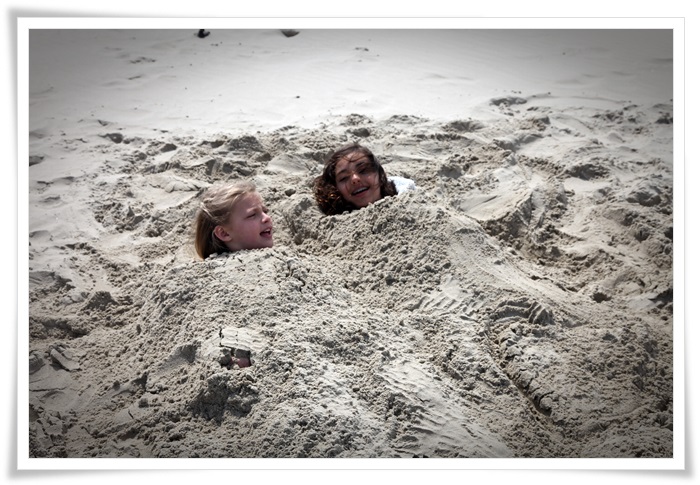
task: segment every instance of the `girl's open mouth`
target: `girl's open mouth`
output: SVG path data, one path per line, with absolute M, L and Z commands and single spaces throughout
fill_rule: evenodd
M 268 229 L 267 229 L 261 232 L 260 235 L 264 237 L 270 237 L 272 233 L 272 228 Z
M 369 190 L 369 187 L 362 187 L 352 192 L 352 196 L 357 195 L 366 191 Z

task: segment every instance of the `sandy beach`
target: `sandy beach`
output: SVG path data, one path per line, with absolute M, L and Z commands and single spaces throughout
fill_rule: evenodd
M 196 29 L 40 29 L 28 33 L 28 208 L 26 260 L 18 268 L 28 273 L 27 347 L 17 350 L 28 371 L 27 427 L 17 455 L 43 467 L 72 458 L 269 458 L 381 459 L 401 468 L 408 458 L 453 459 L 468 466 L 469 459 L 637 459 L 664 468 L 675 458 L 674 344 L 679 337 L 674 304 L 674 153 L 673 30 L 298 29 L 292 35 L 277 29 L 207 29 L 210 35 L 199 39 Z M 203 191 L 213 183 L 251 179 L 271 211 L 275 247 L 196 259 L 191 240 L 192 221 Z M 353 140 L 371 148 L 389 175 L 412 179 L 418 188 L 351 213 L 325 217 L 315 205 L 311 186 L 329 152 Z M 245 369 L 227 365 L 235 348 L 249 349 L 253 364 Z

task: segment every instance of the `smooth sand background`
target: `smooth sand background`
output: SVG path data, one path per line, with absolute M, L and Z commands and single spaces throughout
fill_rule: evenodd
M 386 121 L 386 117 L 392 114 L 425 116 L 425 121 L 404 126 L 404 134 L 411 136 L 420 135 L 426 130 L 433 131 L 451 121 L 463 120 L 465 117 L 458 114 L 468 112 L 468 119 L 484 120 L 487 129 L 494 129 L 490 137 L 507 136 L 515 127 L 507 121 L 511 116 L 517 119 L 521 112 L 510 103 L 505 103 L 507 112 L 494 109 L 490 99 L 504 92 L 526 94 L 529 107 L 546 107 L 549 113 L 562 114 L 572 107 L 572 99 L 578 99 L 575 109 L 583 110 L 587 116 L 594 117 L 596 112 L 611 113 L 609 108 L 619 102 L 621 94 L 617 88 L 618 84 L 604 82 L 611 78 L 629 79 L 634 74 L 644 79 L 644 83 L 631 83 L 641 89 L 628 91 L 624 97 L 625 100 L 644 102 L 644 104 L 668 101 L 668 93 L 657 91 L 659 86 L 668 86 L 668 83 L 657 77 L 664 63 L 663 55 L 660 58 L 653 55 L 657 53 L 644 49 L 651 57 L 642 56 L 644 59 L 635 59 L 627 49 L 630 47 L 616 43 L 620 50 L 618 53 L 627 63 L 627 70 L 623 61 L 616 64 L 616 69 L 610 70 L 610 56 L 614 54 L 600 46 L 610 45 L 600 38 L 601 45 L 592 45 L 587 49 L 574 49 L 563 44 L 562 51 L 578 57 L 579 68 L 581 59 L 585 59 L 587 69 L 584 76 L 580 71 L 568 72 L 565 64 L 557 64 L 561 71 L 538 58 L 539 53 L 547 50 L 542 45 L 552 46 L 551 41 L 537 45 L 538 55 L 529 55 L 527 50 L 518 50 L 523 44 L 517 43 L 510 51 L 514 57 L 505 60 L 497 67 L 485 68 L 478 72 L 491 82 L 478 83 L 478 76 L 473 79 L 468 76 L 469 73 L 460 72 L 458 66 L 450 66 L 447 70 L 444 62 L 432 55 L 430 58 L 415 55 L 417 64 L 405 67 L 404 63 L 396 62 L 395 66 L 389 61 L 398 57 L 390 48 L 381 51 L 388 60 L 384 64 L 391 66 L 391 73 L 401 72 L 401 89 L 392 90 L 389 87 L 391 84 L 387 75 L 383 79 L 377 72 L 382 70 L 373 66 L 326 74 L 323 80 L 334 86 L 342 86 L 332 98 L 320 98 L 324 102 L 316 104 L 313 101 L 320 97 L 313 97 L 312 92 L 304 91 L 304 89 L 284 89 L 254 106 L 246 106 L 245 100 L 236 105 L 240 105 L 240 111 L 231 124 L 231 132 L 247 132 L 235 124 L 239 123 L 245 125 L 245 121 L 237 121 L 249 119 L 256 129 L 271 131 L 279 119 L 279 126 L 287 126 L 292 123 L 291 136 L 311 138 L 310 134 L 322 138 L 323 132 L 317 126 L 322 120 L 329 120 L 328 132 L 346 133 L 349 119 L 351 125 L 365 125 L 375 123 L 372 130 L 380 143 L 386 144 L 389 138 L 396 137 L 396 132 L 391 132 L 392 123 Z M 229 106 L 237 99 L 233 97 L 245 91 L 245 86 L 206 90 L 210 97 L 189 97 L 189 82 L 195 82 L 200 71 L 217 63 L 202 58 L 202 53 L 182 47 L 178 51 L 180 53 L 177 62 L 168 63 L 171 70 L 186 71 L 187 75 L 182 76 L 169 75 L 167 70 L 157 68 L 148 70 L 146 64 L 158 64 L 147 59 L 155 59 L 160 46 L 154 38 L 150 44 L 153 57 L 135 57 L 126 49 L 127 53 L 114 53 L 112 60 L 120 58 L 119 54 L 126 54 L 121 57 L 125 61 L 118 76 L 99 66 L 99 61 L 92 65 L 101 68 L 95 70 L 95 76 L 104 82 L 87 82 L 90 76 L 80 75 L 79 79 L 57 79 L 51 86 L 32 85 L 30 76 L 30 91 L 36 95 L 37 105 L 55 115 L 53 119 L 39 116 L 41 122 L 33 130 L 38 135 L 34 141 L 35 153 L 45 157 L 33 167 L 38 180 L 47 178 L 47 173 L 41 170 L 50 171 L 51 155 L 61 152 L 55 148 L 59 147 L 67 151 L 76 151 L 86 155 L 65 157 L 72 162 L 61 166 L 62 177 L 72 177 L 74 174 L 90 173 L 91 170 L 96 170 L 96 178 L 107 175 L 101 168 L 94 167 L 89 160 L 94 159 L 94 150 L 73 149 L 66 141 L 75 140 L 72 136 L 85 132 L 84 125 L 77 124 L 86 122 L 86 118 L 78 118 L 80 113 L 91 113 L 95 119 L 123 117 L 124 121 L 119 130 L 128 130 L 132 137 L 157 138 L 148 132 L 153 130 L 150 120 L 157 116 L 158 131 L 168 133 L 179 129 L 185 136 L 197 136 L 195 140 L 207 140 L 207 135 L 227 130 L 220 129 L 221 120 L 231 115 L 225 109 L 223 112 L 219 108 Z M 274 52 L 272 44 L 265 44 L 265 41 L 302 39 L 302 35 L 289 39 L 277 35 L 278 38 L 272 37 L 273 30 L 267 34 L 270 37 L 260 36 L 264 40 L 256 39 L 259 43 L 253 44 L 252 51 L 262 47 L 262 56 L 267 56 L 270 62 L 284 66 L 284 81 L 281 83 L 285 88 L 303 84 L 305 71 L 324 72 L 327 66 L 307 64 L 316 62 L 316 58 L 303 58 L 302 52 L 285 52 L 286 55 L 296 54 L 301 56 L 298 61 L 285 64 L 284 55 Z M 373 56 L 374 45 L 369 42 L 355 42 L 357 44 L 351 53 L 346 49 L 345 63 L 381 63 L 382 55 Z M 142 82 L 137 91 L 139 94 L 134 106 L 121 102 L 122 99 L 132 99 L 131 96 L 108 98 L 97 107 L 94 102 L 103 93 L 129 93 L 129 84 L 123 78 L 131 81 Z M 74 237 L 81 232 L 90 236 L 91 227 L 78 227 L 83 225 L 79 221 L 74 228 L 62 222 L 55 232 L 58 237 Z M 489 48 L 504 52 L 494 39 L 482 39 L 482 44 L 473 41 L 470 45 L 480 45 L 483 49 L 472 50 L 477 59 L 490 59 Z M 509 68 L 515 68 L 517 72 L 533 73 L 516 82 L 514 80 L 509 88 L 499 85 L 499 71 L 508 72 Z M 411 103 L 411 93 L 423 92 L 421 87 L 440 87 L 440 96 L 434 96 L 428 102 Z M 377 91 L 382 94 L 374 98 L 374 89 L 371 96 L 353 84 L 343 84 L 351 75 L 363 81 L 374 81 Z M 295 100 L 305 100 L 310 97 L 312 102 L 304 101 L 299 111 L 304 114 L 299 119 L 287 109 L 281 109 L 281 99 L 289 99 L 293 95 Z M 83 41 L 71 46 L 71 52 L 79 52 L 82 58 L 99 49 L 99 43 Z M 642 140 L 639 148 L 653 156 L 668 156 L 668 145 L 648 145 Z M 411 54 L 416 54 L 417 46 L 430 47 L 426 41 L 411 34 L 401 45 L 411 47 Z M 561 155 L 557 150 L 565 150 L 559 146 L 566 138 L 555 137 L 555 144 L 546 145 L 547 153 L 552 159 Z M 61 94 L 79 88 L 81 93 L 89 92 L 90 96 L 80 96 L 72 99 L 76 102 L 67 103 Z M 187 116 L 194 120 L 183 120 L 169 110 L 174 108 L 170 105 L 187 106 Z M 60 267 L 58 259 L 50 256 L 51 248 L 43 253 L 48 266 Z M 556 89 L 534 90 L 542 85 L 544 78 L 552 79 Z M 275 72 L 267 72 L 254 84 L 264 86 L 268 79 L 275 78 Z M 464 167 L 442 167 L 444 174 L 464 171 Z M 403 174 L 419 178 L 419 173 L 407 165 Z M 458 106 L 455 103 L 445 103 L 443 99 L 467 98 Z M 523 147 L 523 156 L 535 156 L 532 147 Z M 344 115 L 358 112 L 369 118 L 346 118 Z M 237 67 L 248 73 L 255 65 L 247 65 L 243 62 Z M 45 62 L 40 63 L 40 69 L 45 69 L 55 57 L 48 56 Z M 289 165 L 281 164 L 282 175 L 288 176 L 290 171 Z M 51 50 L 49 48 L 60 48 L 61 42 L 51 42 L 44 52 Z M 48 222 L 38 217 L 35 220 L 30 217 L 30 223 L 45 224 Z M 451 52 L 445 57 L 451 59 L 459 57 L 459 51 Z M 441 192 L 438 186 L 429 187 L 431 181 L 425 180 L 424 186 Z M 159 199 L 166 207 L 174 202 L 164 198 Z M 441 49 L 438 43 L 432 47 L 442 54 L 448 49 Z M 487 214 L 486 219 L 500 220 L 500 217 L 493 217 L 493 211 Z M 56 133 L 58 124 L 63 131 L 60 136 L 51 137 Z M 619 142 L 620 135 L 614 132 L 610 138 Z M 179 70 L 177 62 L 192 61 L 188 67 L 183 63 Z M 71 133 L 71 123 L 64 122 L 72 119 L 76 123 Z M 414 46 L 407 43 L 408 40 L 420 41 Z M 332 42 L 323 42 L 332 52 Z M 294 231 L 287 233 L 291 241 L 295 236 Z M 505 194 L 503 185 L 497 190 L 501 195 Z M 222 103 L 217 102 L 215 95 L 227 101 Z M 56 201 L 55 194 L 44 199 Z M 555 90 L 558 95 L 543 95 Z M 80 213 L 76 206 L 67 209 Z M 581 46 L 580 38 L 572 45 Z M 275 174 L 264 174 L 263 178 L 275 176 Z M 203 108 L 208 99 L 211 107 Z M 305 235 L 303 228 L 295 233 Z M 478 88 L 469 89 L 471 84 L 480 86 Z M 273 180 L 294 180 L 289 178 L 278 178 Z M 114 237 L 115 244 L 119 244 L 119 237 Z M 86 48 L 87 52 L 81 52 L 78 47 Z M 177 103 L 168 103 L 168 100 L 178 100 Z M 410 143 L 402 149 L 410 150 Z M 191 44 L 195 39 L 184 39 Z M 77 217 L 60 220 L 78 220 Z M 455 45 L 444 39 L 447 45 Z M 179 46 L 187 46 L 183 40 Z M 537 35 L 534 40 L 543 40 Z M 526 99 L 515 96 L 511 99 Z M 477 144 L 483 141 L 476 137 Z M 133 111 L 140 111 L 137 115 L 132 114 Z M 311 263 L 305 270 L 313 268 Z M 490 89 L 483 89 L 485 83 Z M 467 209 L 474 205 L 466 204 Z M 534 64 L 538 69 L 531 69 Z M 426 69 L 426 65 L 434 69 Z M 334 139 L 327 140 L 330 144 Z M 185 54 L 193 55 L 189 58 Z M 646 64 L 639 63 L 646 60 Z

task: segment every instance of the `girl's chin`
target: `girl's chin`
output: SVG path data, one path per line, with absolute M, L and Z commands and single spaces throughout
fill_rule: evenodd
M 356 198 L 353 202 L 353 206 L 354 204 L 357 208 L 361 208 L 366 207 L 376 202 L 381 198 L 379 197 L 367 197 L 365 198 Z
M 262 242 L 262 247 L 272 247 L 274 243 L 273 238 L 272 236 L 265 238 Z

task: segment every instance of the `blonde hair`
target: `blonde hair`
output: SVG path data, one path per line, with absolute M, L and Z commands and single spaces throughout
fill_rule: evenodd
M 256 192 L 256 186 L 250 182 L 238 182 L 231 184 L 212 186 L 204 193 L 195 217 L 194 230 L 194 243 L 195 249 L 200 258 L 205 259 L 212 254 L 231 251 L 226 244 L 215 236 L 214 231 L 215 227 L 226 223 L 235 205 L 243 195 Z

